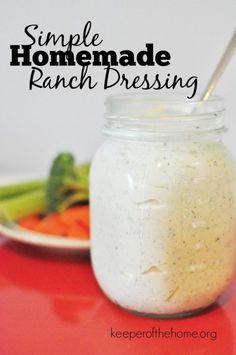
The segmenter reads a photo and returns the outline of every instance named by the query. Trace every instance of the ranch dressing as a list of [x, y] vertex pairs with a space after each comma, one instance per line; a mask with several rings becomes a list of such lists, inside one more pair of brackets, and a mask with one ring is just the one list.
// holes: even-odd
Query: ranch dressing
[[[172, 103], [167, 101], [156, 104], [154, 110], [152, 98], [143, 107], [140, 103], [142, 97], [135, 100], [132, 96], [130, 106], [136, 106], [131, 116], [137, 115], [137, 105], [142, 114], [128, 122], [121, 113], [115, 117], [109, 113], [109, 119], [115, 121], [114, 127], [107, 125], [105, 130], [109, 137], [95, 155], [91, 172], [91, 186], [92, 262], [96, 278], [104, 292], [112, 301], [129, 310], [152, 316], [184, 316], [198, 311], [212, 304], [224, 291], [231, 279], [234, 271], [236, 250], [235, 244], [236, 208], [235, 167], [229, 154], [220, 139], [223, 121], [211, 116], [210, 109], [215, 108], [216, 102], [212, 102], [211, 107], [200, 108], [202, 116], [208, 110], [207, 115], [212, 118], [199, 123], [199, 117], [188, 125], [186, 121], [194, 118], [186, 103], [181, 103], [185, 108], [181, 113], [185, 120], [176, 119], [171, 110], [176, 110]], [[128, 96], [121, 97], [118, 105], [122, 106], [122, 98], [130, 111], [127, 101]], [[142, 117], [144, 111], [148, 122]]]

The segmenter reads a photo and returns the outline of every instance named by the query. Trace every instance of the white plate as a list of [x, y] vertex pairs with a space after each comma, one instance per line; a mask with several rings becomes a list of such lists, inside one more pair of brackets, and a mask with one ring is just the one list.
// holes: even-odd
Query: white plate
[[[81, 239], [71, 239], [61, 236], [53, 236], [45, 234], [39, 233], [25, 229], [20, 227], [15, 224], [11, 223], [12, 224], [0, 224], [0, 234], [8, 238], [16, 241], [23, 242], [29, 244], [43, 247], [60, 249], [65, 250], [77, 250], [81, 252], [88, 252], [90, 248], [90, 241]], [[5, 176], [0, 178], [0, 185], [14, 182], [25, 181], [31, 179], [32, 175], [19, 176], [21, 177], [14, 176], [14, 179], [12, 176], [8, 177]]]
[[21, 228], [14, 224], [10, 225], [4, 225], [0, 224], [0, 233], [4, 236], [10, 239], [17, 241], [40, 246], [53, 248], [57, 248], [69, 250], [89, 251], [90, 245], [90, 240], [68, 239], [66, 237], [58, 236], [53, 236], [45, 234], [28, 231], [28, 230]]

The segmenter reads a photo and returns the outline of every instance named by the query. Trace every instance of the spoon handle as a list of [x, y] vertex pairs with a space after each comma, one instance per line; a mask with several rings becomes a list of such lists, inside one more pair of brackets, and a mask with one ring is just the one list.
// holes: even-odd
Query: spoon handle
[[226, 67], [233, 55], [236, 49], [236, 29], [223, 55], [214, 72], [209, 82], [205, 91], [202, 96], [202, 100], [204, 101], [208, 99], [215, 87], [219, 79], [223, 73]]

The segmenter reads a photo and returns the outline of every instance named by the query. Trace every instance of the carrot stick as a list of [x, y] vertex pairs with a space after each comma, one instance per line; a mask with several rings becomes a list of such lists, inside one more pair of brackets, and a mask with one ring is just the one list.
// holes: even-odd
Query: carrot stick
[[89, 219], [90, 219], [89, 214], [89, 205], [83, 205], [85, 206], [81, 206], [73, 207], [68, 209], [62, 213], [61, 212], [61, 217], [64, 222], [68, 224], [75, 221], [79, 222], [86, 226], [88, 229], [89, 227], [90, 222]]
[[71, 237], [83, 239], [89, 239], [89, 233], [88, 229], [87, 229], [83, 226], [77, 223], [73, 223], [75, 224], [72, 224], [68, 227], [66, 235], [69, 237]]
[[67, 226], [61, 221], [60, 216], [56, 213], [54, 213], [47, 216], [42, 219], [41, 220], [36, 227], [35, 230], [41, 233], [44, 233], [53, 235], [64, 236], [66, 233]]
[[70, 208], [60, 213], [52, 213], [42, 218], [36, 215], [32, 216], [32, 215], [24, 218], [19, 221], [19, 225], [25, 228], [33, 230], [38, 232], [47, 234], [67, 237], [72, 238], [85, 239], [89, 239], [89, 205], [83, 206], [78, 206]]
[[35, 215], [31, 215], [23, 218], [19, 221], [19, 225], [24, 228], [33, 230], [38, 227], [37, 226], [40, 220], [39, 216]]

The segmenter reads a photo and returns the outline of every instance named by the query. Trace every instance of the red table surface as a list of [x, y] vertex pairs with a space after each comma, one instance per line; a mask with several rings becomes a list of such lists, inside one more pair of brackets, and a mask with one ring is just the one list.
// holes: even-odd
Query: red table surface
[[[124, 355], [128, 354], [143, 355], [173, 355], [177, 354], [184, 355], [224, 355], [236, 354], [236, 290], [234, 281], [228, 290], [215, 306], [201, 314], [193, 317], [175, 320], [162, 320], [139, 317], [121, 309], [109, 301], [104, 295], [97, 284], [92, 271], [89, 257], [81, 256], [74, 254], [49, 252], [44, 249], [8, 241], [1, 237], [0, 243], [0, 355], [72, 355], [76, 354], [89, 355]], [[149, 331], [145, 336], [130, 339], [126, 337], [132, 333], [126, 333], [125, 337], [120, 337], [118, 331], [141, 332]], [[192, 331], [203, 332], [199, 338], [182, 337], [185, 331]], [[165, 338], [161, 334], [166, 331], [171, 331], [172, 327], [172, 338]], [[156, 328], [160, 337], [151, 336]], [[208, 337], [204, 337], [207, 331], [212, 332]]]

